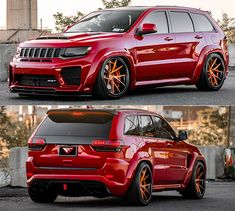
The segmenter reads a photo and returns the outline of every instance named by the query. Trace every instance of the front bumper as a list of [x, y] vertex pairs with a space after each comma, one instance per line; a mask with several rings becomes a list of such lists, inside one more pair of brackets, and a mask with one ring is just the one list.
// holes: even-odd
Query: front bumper
[[95, 54], [89, 54], [89, 56], [82, 58], [71, 60], [54, 59], [49, 62], [44, 62], [22, 61], [19, 59], [15, 60], [10, 64], [9, 69], [9, 90], [14, 93], [28, 94], [47, 95], [78, 95], [79, 93], [84, 94], [90, 94], [95, 82], [95, 78], [92, 77], [96, 69], [92, 68], [98, 64], [94, 64]]

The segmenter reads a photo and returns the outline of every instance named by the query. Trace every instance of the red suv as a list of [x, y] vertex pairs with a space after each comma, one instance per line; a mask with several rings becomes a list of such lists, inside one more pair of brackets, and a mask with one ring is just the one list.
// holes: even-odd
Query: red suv
[[14, 58], [9, 67], [9, 83], [10, 91], [21, 94], [75, 95], [82, 94], [92, 94], [103, 99], [113, 99], [122, 97], [128, 90], [146, 86], [177, 85], [181, 84], [190, 85], [195, 84], [199, 90], [215, 91], [221, 88], [228, 73], [229, 58], [227, 44], [227, 38], [221, 29], [207, 12], [192, 8], [161, 6], [154, 7], [130, 7], [97, 11], [90, 14], [68, 29], [63, 33], [53, 34], [40, 37], [35, 40], [28, 41], [20, 44]]
[[206, 167], [205, 160], [198, 148], [184, 141], [187, 139], [187, 134], [184, 130], [176, 134], [167, 121], [157, 114], [146, 111], [138, 110], [78, 110], [50, 110], [44, 120], [32, 136], [28, 142], [29, 152], [29, 156], [26, 162], [28, 191], [30, 196], [33, 201], [41, 203], [47, 203], [52, 202], [56, 199], [58, 195], [67, 196], [94, 196], [99, 198], [112, 195], [113, 196], [123, 197], [130, 203], [137, 205], [146, 205], [151, 201], [152, 191], [177, 190], [185, 197], [201, 199], [205, 192]]

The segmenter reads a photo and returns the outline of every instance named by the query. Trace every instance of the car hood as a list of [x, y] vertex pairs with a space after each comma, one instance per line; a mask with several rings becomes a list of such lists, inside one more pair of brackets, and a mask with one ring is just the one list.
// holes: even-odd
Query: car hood
[[58, 33], [41, 36], [39, 37], [34, 40], [27, 41], [21, 44], [21, 47], [60, 47], [57, 45], [61, 45], [62, 48], [65, 44], [65, 46], [69, 46], [75, 44], [79, 42], [79, 44], [86, 44], [99, 41], [102, 40], [118, 38], [123, 36], [123, 34], [121, 33], [115, 33], [95, 32], [89, 32], [87, 33]]

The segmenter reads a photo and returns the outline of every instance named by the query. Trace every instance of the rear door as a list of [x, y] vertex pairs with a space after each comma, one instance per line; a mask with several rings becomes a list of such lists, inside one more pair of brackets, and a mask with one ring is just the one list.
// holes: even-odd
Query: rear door
[[156, 185], [160, 185], [164, 184], [165, 172], [165, 158], [161, 156], [162, 152], [165, 152], [165, 143], [160, 140], [157, 139], [155, 132], [154, 124], [150, 115], [141, 115], [140, 118], [140, 122], [143, 139], [148, 146], [148, 153], [150, 153], [151, 157], [153, 160], [153, 184]]
[[[187, 169], [187, 155], [188, 155], [186, 150], [185, 143], [182, 141], [176, 141], [176, 135], [174, 131], [166, 121], [160, 117], [154, 115], [153, 120], [156, 131], [156, 135], [155, 135], [158, 139], [154, 144], [153, 142], [154, 146], [155, 154], [162, 159], [162, 160], [164, 172], [163, 184], [181, 184], [185, 177], [185, 176]], [[158, 146], [160, 142], [162, 146], [160, 149]]]
[[78, 170], [93, 169], [98, 169], [102, 167], [106, 160], [106, 152], [96, 152], [91, 145], [92, 141], [97, 140], [109, 140], [109, 134], [112, 126], [112, 122], [114, 115], [110, 113], [101, 111], [60, 111], [56, 111], [50, 112], [38, 130], [34, 138], [35, 139], [44, 139], [46, 143], [46, 146], [43, 151], [34, 152], [34, 166], [46, 169], [60, 169], [73, 168]]
[[206, 46], [206, 41], [202, 32], [195, 32], [195, 27], [192, 18], [188, 12], [180, 11], [169, 11], [170, 19], [171, 21], [172, 31], [175, 37], [175, 65], [174, 67], [175, 73], [174, 73], [177, 78], [184, 78], [186, 79], [192, 77], [198, 61], [200, 54], [201, 50]]

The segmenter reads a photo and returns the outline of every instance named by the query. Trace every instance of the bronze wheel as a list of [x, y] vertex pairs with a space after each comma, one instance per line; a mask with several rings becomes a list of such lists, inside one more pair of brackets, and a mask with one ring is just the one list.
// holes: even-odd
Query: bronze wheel
[[98, 78], [95, 89], [93, 91], [94, 94], [99, 97], [105, 99], [116, 99], [122, 97], [127, 91], [129, 87], [130, 80], [130, 76], [128, 67], [123, 59], [119, 57], [112, 57], [114, 58], [107, 59], [104, 63], [101, 71], [98, 77]]
[[205, 167], [203, 163], [199, 161], [200, 162], [197, 162], [192, 173], [191, 179], [185, 189], [183, 189], [179, 192], [181, 193], [183, 197], [188, 198], [198, 199], [202, 199], [205, 193], [206, 185], [206, 174]]
[[148, 205], [151, 200], [152, 194], [152, 172], [150, 167], [147, 163], [143, 162], [138, 167], [135, 175], [127, 192], [124, 200], [130, 204], [135, 205], [144, 206]]
[[151, 197], [152, 182], [151, 179], [151, 173], [148, 168], [144, 168], [141, 172], [140, 176], [140, 180], [139, 183], [141, 196], [143, 200], [148, 201]]
[[204, 194], [205, 188], [205, 174], [204, 167], [202, 165], [198, 165], [196, 171], [196, 180], [195, 178], [196, 191], [200, 194]]
[[222, 63], [220, 59], [216, 57], [212, 57], [208, 63], [207, 73], [208, 75], [208, 80], [211, 86], [216, 88], [216, 87], [220, 86], [220, 85], [223, 81], [224, 73], [224, 69]]
[[119, 95], [127, 88], [128, 84], [127, 82], [128, 82], [127, 78], [128, 76], [126, 67], [123, 63], [123, 61], [118, 58], [112, 58], [114, 59], [110, 59], [105, 66], [103, 79], [104, 77], [104, 82], [105, 86], [109, 92], [113, 95]]
[[223, 60], [220, 55], [213, 53], [208, 56], [203, 68], [200, 78], [196, 85], [199, 90], [204, 91], [216, 91], [220, 89], [223, 86], [225, 78], [225, 65]]

